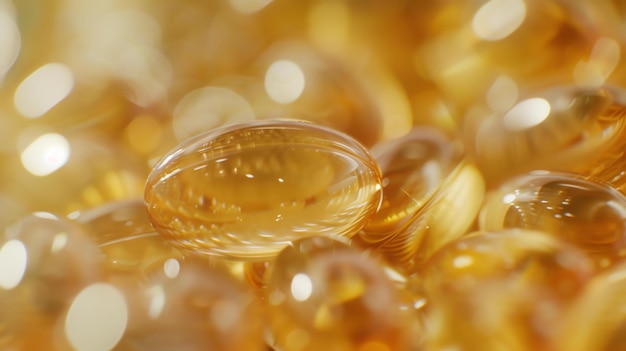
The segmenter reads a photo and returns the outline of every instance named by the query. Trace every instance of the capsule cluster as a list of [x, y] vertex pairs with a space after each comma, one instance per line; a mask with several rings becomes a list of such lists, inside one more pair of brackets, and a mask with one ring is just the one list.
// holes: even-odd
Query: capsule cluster
[[619, 0], [482, 0], [412, 1], [284, 0], [150, 1], [0, 0], [0, 313], [0, 351], [167, 351], [171, 350], [256, 351], [626, 351], [626, 7]]

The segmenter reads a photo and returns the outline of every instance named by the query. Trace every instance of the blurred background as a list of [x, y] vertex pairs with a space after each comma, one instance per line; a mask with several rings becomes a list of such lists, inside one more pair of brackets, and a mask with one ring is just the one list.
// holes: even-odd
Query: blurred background
[[[299, 118], [327, 125], [351, 135], [368, 147], [406, 134], [415, 125], [433, 126], [463, 142], [471, 156], [483, 123], [493, 115], [510, 109], [532, 92], [562, 84], [581, 87], [626, 84], [626, 68], [623, 51], [626, 40], [626, 2], [619, 0], [435, 0], [431, 1], [309, 0], [192, 0], [175, 2], [163, 0], [0, 0], [0, 226], [33, 211], [50, 211], [64, 215], [113, 200], [141, 197], [147, 174], [160, 157], [182, 141], [198, 133], [224, 124], [271, 118]], [[526, 104], [523, 108], [537, 111], [537, 106]]]

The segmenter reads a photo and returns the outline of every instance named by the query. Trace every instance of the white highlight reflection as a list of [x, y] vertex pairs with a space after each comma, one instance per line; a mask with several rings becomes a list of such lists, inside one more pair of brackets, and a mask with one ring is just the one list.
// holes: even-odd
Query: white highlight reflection
[[26, 248], [22, 242], [18, 240], [8, 240], [0, 249], [0, 288], [7, 290], [15, 288], [22, 280], [26, 270], [28, 260], [28, 256]]
[[104, 283], [96, 283], [85, 288], [77, 295], [69, 309], [65, 322], [65, 334], [71, 345], [78, 351], [107, 351], [113, 349], [125, 332], [128, 321], [128, 307], [124, 295], [114, 286]]
[[293, 278], [291, 284], [291, 293], [294, 299], [298, 301], [305, 301], [311, 297], [312, 291], [313, 285], [312, 287], [312, 282], [309, 276], [303, 273], [297, 273]]
[[475, 34], [480, 38], [484, 40], [493, 41], [501, 40], [512, 34], [522, 24], [526, 17], [526, 3], [522, 0], [491, 0], [483, 5], [475, 14], [472, 23]]
[[45, 176], [51, 174], [63, 166], [68, 161], [70, 154], [70, 146], [68, 141], [61, 135], [53, 133], [49, 133], [41, 136], [28, 145], [21, 154], [21, 160], [23, 165], [27, 171], [36, 176]]
[[149, 288], [146, 292], [150, 300], [149, 301], [148, 316], [153, 319], [157, 319], [160, 316], [164, 309], [166, 301], [166, 295], [164, 289], [162, 285], [156, 285]]
[[25, 79], [18, 87], [14, 96], [14, 104], [19, 113], [28, 118], [36, 118], [42, 116], [66, 97], [67, 97], [72, 90], [74, 85], [74, 76], [71, 70], [65, 65], [58, 63], [49, 63], [39, 68]]
[[180, 265], [179, 261], [173, 258], [172, 258], [165, 260], [163, 268], [165, 274], [168, 278], [172, 279], [176, 278], [179, 275], [180, 271]]
[[517, 104], [506, 113], [503, 119], [503, 123], [505, 128], [511, 131], [517, 131], [522, 130], [536, 126], [540, 124], [549, 116], [551, 109], [550, 103], [546, 100], [542, 98], [532, 98], [521, 101]]
[[280, 104], [287, 104], [295, 101], [300, 97], [304, 90], [305, 84], [305, 77], [301, 68], [294, 62], [286, 60], [280, 60], [271, 64], [266, 73], [265, 78], [265, 88], [271, 99]]

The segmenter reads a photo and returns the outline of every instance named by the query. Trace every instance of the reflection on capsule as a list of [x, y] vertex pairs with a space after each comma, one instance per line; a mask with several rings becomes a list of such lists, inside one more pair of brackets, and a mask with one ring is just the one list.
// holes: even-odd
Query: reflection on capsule
[[517, 227], [543, 231], [571, 243], [580, 248], [592, 258], [599, 267], [605, 268], [626, 258], [626, 198], [616, 190], [604, 184], [593, 182], [573, 174], [535, 171], [509, 180], [489, 195], [484, 204], [479, 217], [481, 229], [490, 231]]
[[272, 257], [293, 240], [313, 235], [354, 236], [378, 208], [381, 200], [381, 180], [378, 168], [366, 149], [347, 135], [308, 122], [269, 120], [228, 126], [205, 133], [178, 146], [155, 167], [148, 180], [145, 195], [149, 216], [155, 228], [176, 246], [199, 253], [245, 259], [266, 259]]

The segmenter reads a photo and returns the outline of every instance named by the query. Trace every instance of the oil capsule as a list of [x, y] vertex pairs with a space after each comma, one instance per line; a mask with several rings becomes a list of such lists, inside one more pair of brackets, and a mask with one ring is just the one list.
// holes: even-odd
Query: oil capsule
[[572, 86], [561, 86], [530, 95], [518, 101], [508, 110], [487, 115], [476, 122], [475, 131], [470, 131], [468, 145], [475, 145], [470, 149], [489, 186], [494, 186], [513, 176], [537, 169], [545, 169], [557, 171], [568, 171], [580, 164], [591, 160], [608, 145], [612, 144], [624, 127], [624, 118], [614, 118], [615, 110], [624, 110], [623, 93], [617, 89], [606, 86], [587, 88]]
[[[387, 276], [380, 262], [342, 241], [326, 237], [309, 237], [295, 242], [281, 252], [273, 263], [268, 284], [266, 301], [273, 339], [278, 349], [286, 351], [331, 349], [339, 351], [358, 350], [409, 350], [410, 338], [407, 334], [412, 326], [408, 315], [401, 311], [402, 301], [398, 289]], [[419, 339], [419, 335], [411, 335], [414, 339]]]
[[479, 216], [481, 230], [492, 231], [516, 227], [542, 231], [555, 236], [580, 248], [589, 255], [600, 268], [605, 268], [626, 258], [626, 198], [616, 190], [604, 184], [590, 181], [573, 174], [542, 171], [536, 171], [514, 178], [490, 194], [486, 200]]
[[82, 223], [90, 235], [105, 255], [104, 264], [113, 272], [117, 274], [124, 273], [140, 273], [155, 263], [170, 258], [179, 257], [183, 254], [171, 245], [153, 229], [148, 217], [145, 206], [141, 199], [113, 202], [78, 213], [75, 220]]
[[355, 239], [365, 246], [374, 248], [385, 255], [387, 260], [405, 272], [413, 272], [437, 249], [465, 233], [474, 221], [479, 210], [484, 193], [484, 185], [481, 175], [472, 163], [464, 159], [462, 146], [436, 130], [423, 128], [416, 128], [401, 138], [378, 144], [371, 151], [383, 173], [383, 201], [380, 209], [372, 218]]
[[348, 136], [328, 128], [305, 122], [285, 120], [272, 120], [233, 125], [210, 131], [181, 144], [157, 164], [148, 179], [145, 192], [145, 199], [150, 219], [156, 230], [170, 240], [175, 246], [197, 252], [240, 259], [259, 260], [271, 258], [293, 240], [314, 235], [353, 237], [379, 207], [382, 195], [381, 174], [375, 162], [364, 147]]
[[102, 279], [103, 273], [100, 264], [102, 257], [95, 244], [77, 224], [47, 212], [38, 212], [22, 218], [8, 226], [0, 234], [0, 335], [0, 349], [28, 350], [33, 349], [50, 349], [53, 338], [53, 329], [55, 324], [62, 316], [64, 309], [70, 305], [73, 298], [83, 288]]
[[558, 326], [564, 319], [564, 313], [580, 294], [594, 272], [590, 260], [578, 249], [544, 233], [520, 229], [508, 229], [496, 232], [475, 232], [445, 246], [428, 261], [422, 271], [423, 282], [427, 300], [427, 319], [434, 321], [426, 342], [428, 349], [440, 349], [445, 345], [456, 344], [459, 349], [512, 350], [547, 349], [558, 333]]
[[255, 297], [250, 288], [227, 273], [214, 267], [202, 257], [168, 258], [146, 270], [142, 284], [124, 285], [122, 289], [129, 303], [129, 322], [118, 346], [120, 350], [156, 351], [175, 350], [193, 350], [197, 349], [225, 351], [229, 350], [258, 351], [266, 350], [263, 335], [264, 318], [259, 300]]
[[576, 300], [566, 315], [565, 322], [561, 327], [555, 350], [562, 351], [599, 351], [626, 350], [626, 339], [623, 334], [626, 327], [626, 315], [624, 311], [626, 307], [626, 264], [620, 264], [611, 268], [594, 278], [587, 286], [580, 297]]

